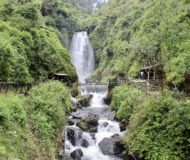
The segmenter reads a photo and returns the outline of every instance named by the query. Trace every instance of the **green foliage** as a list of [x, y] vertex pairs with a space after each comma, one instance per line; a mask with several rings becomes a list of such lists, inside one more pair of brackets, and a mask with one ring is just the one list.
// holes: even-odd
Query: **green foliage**
[[33, 120], [35, 128], [35, 134], [40, 137], [47, 146], [51, 144], [52, 140], [56, 137], [57, 133], [64, 121], [64, 116], [65, 112], [69, 112], [72, 108], [72, 104], [70, 100], [70, 96], [69, 91], [64, 85], [59, 82], [50, 81], [50, 82], [45, 83], [35, 87], [31, 90], [27, 99], [28, 103], [28, 113]]
[[69, 44], [73, 34], [75, 31], [80, 30], [80, 21], [79, 21], [84, 15], [84, 13], [73, 4], [72, 3], [71, 1], [67, 0], [44, 0], [44, 1], [41, 8], [41, 12], [44, 17], [45, 21], [45, 24], [50, 27], [52, 27], [57, 30], [58, 30], [59, 38], [64, 45], [68, 48], [69, 48]]
[[[153, 66], [159, 64], [160, 66], [154, 69], [159, 77], [160, 69], [165, 75], [165, 81], [177, 84], [184, 82], [189, 76], [189, 64], [190, 59], [189, 55], [190, 33], [190, 23], [189, 12], [190, 8], [189, 1], [183, 0], [179, 1], [171, 0], [163, 1], [153, 0], [149, 1], [135, 0], [117, 0], [119, 1], [110, 0], [107, 6], [104, 7], [88, 18], [84, 23], [85, 28], [90, 32], [90, 36], [96, 51], [98, 66], [97, 76], [102, 78], [106, 75], [115, 75], [117, 76], [122, 73], [127, 77], [130, 76], [135, 77], [140, 69], [145, 66]], [[105, 48], [109, 48], [106, 51]]]
[[42, 2], [42, 0], [38, 1], [37, 0], [27, 1], [15, 1], [10, 0], [2, 2], [0, 9], [0, 81], [10, 82], [29, 83], [34, 81], [47, 79], [49, 72], [63, 72], [68, 74], [73, 81], [77, 80], [76, 79], [76, 74], [74, 68], [71, 63], [68, 51], [63, 47], [59, 39], [55, 29], [50, 29], [44, 26], [45, 19], [43, 18], [39, 9], [39, 6]]
[[55, 159], [55, 152], [57, 144], [57, 139], [62, 132], [62, 128], [64, 124], [65, 112], [69, 112], [73, 106], [70, 100], [69, 90], [62, 84], [59, 82], [54, 81], [41, 84], [33, 88], [30, 92], [27, 98], [19, 96], [13, 93], [8, 93], [0, 95], [0, 156], [2, 160], [9, 160], [18, 159], [27, 160], [33, 158], [37, 160], [41, 160], [46, 158]]
[[169, 92], [166, 92], [162, 95], [153, 95], [148, 98], [144, 100], [144, 102], [136, 107], [137, 111], [131, 116], [130, 123], [126, 140], [129, 150], [144, 158], [148, 160], [171, 160], [169, 159], [178, 160], [185, 160], [190, 158], [189, 151], [189, 142], [190, 138], [189, 134], [190, 126], [190, 106], [189, 102], [177, 100], [171, 97]]
[[30, 159], [33, 155], [31, 154], [35, 154], [38, 155], [38, 146], [35, 146], [34, 141], [35, 141], [31, 135], [31, 132], [28, 126], [26, 109], [24, 107], [24, 98], [19, 97], [16, 95], [12, 93], [8, 93], [4, 95], [0, 95], [0, 156], [2, 160], [9, 160], [17, 158], [19, 159], [21, 158], [24, 160]]
[[142, 101], [143, 97], [143, 93], [135, 87], [133, 86], [131, 86], [122, 85], [117, 87], [112, 91], [113, 97], [111, 103], [112, 108], [116, 110], [117, 112], [116, 114], [117, 118], [122, 119], [124, 119], [129, 120], [130, 116], [135, 112], [135, 108], [137, 104], [138, 104]]

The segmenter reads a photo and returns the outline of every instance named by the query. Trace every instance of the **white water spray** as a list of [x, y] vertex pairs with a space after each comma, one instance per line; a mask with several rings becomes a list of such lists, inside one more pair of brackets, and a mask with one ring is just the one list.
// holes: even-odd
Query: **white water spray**
[[88, 37], [87, 32], [75, 32], [73, 36], [70, 48], [72, 62], [76, 69], [80, 84], [81, 83], [85, 83], [85, 79], [95, 70], [95, 61], [93, 49], [90, 42]]

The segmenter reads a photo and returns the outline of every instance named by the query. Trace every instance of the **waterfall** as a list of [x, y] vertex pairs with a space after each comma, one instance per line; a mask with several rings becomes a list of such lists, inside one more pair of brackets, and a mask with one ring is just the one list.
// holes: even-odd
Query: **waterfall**
[[85, 32], [78, 32], [74, 33], [71, 43], [70, 50], [71, 54], [71, 58], [72, 62], [76, 69], [76, 70], [79, 80], [80, 83], [85, 83], [85, 79], [95, 70], [95, 63], [94, 52], [90, 42], [88, 36], [87, 32], [83, 31]]
[[92, 3], [93, 8], [93, 12], [95, 12], [99, 7], [100, 6], [108, 2], [108, 0], [93, 0]]
[[112, 111], [111, 107], [107, 106], [104, 101], [104, 99], [108, 93], [108, 85], [100, 84], [94, 84], [86, 83], [85, 84], [85, 79], [95, 70], [94, 63], [95, 63], [94, 54], [92, 47], [88, 38], [87, 32], [76, 32], [73, 37], [70, 50], [71, 54], [72, 62], [76, 69], [79, 80], [80, 83], [84, 83], [79, 86], [81, 92], [81, 96], [91, 96], [88, 106], [84, 106], [80, 107], [80, 99], [78, 102], [76, 98], [71, 98], [74, 104], [76, 104], [77, 109], [73, 112], [66, 118], [70, 121], [70, 125], [67, 126], [65, 132], [65, 141], [64, 145], [65, 151], [65, 159], [70, 159], [71, 156], [75, 160], [122, 160], [121, 156], [123, 152], [123, 143], [121, 139], [126, 133], [125, 131], [121, 131], [119, 122], [114, 120], [115, 115], [115, 111]]

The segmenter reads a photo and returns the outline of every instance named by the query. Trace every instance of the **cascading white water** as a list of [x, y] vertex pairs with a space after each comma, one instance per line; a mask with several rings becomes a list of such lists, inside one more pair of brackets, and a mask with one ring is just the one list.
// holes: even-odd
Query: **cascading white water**
[[[104, 114], [103, 111], [97, 112], [95, 110], [102, 109], [109, 107], [104, 103], [103, 99], [106, 95], [108, 90], [108, 87], [104, 85], [96, 85], [86, 84], [85, 86], [81, 86], [80, 88], [82, 96], [83, 95], [88, 94], [92, 94], [93, 96], [90, 106], [86, 108], [92, 109], [93, 113], [91, 114], [98, 114], [100, 118], [99, 117], [98, 126], [98, 131], [96, 132], [94, 138], [90, 133], [84, 132], [82, 132], [82, 137], [81, 135], [80, 139], [75, 139], [77, 142], [75, 146], [72, 145], [69, 141], [67, 137], [66, 138], [66, 144], [65, 142], [66, 148], [66, 153], [69, 154], [75, 150], [80, 148], [83, 152], [83, 156], [81, 160], [120, 160], [120, 158], [116, 158], [118, 157], [104, 155], [101, 151], [99, 147], [99, 142], [103, 140], [105, 138], [109, 138], [114, 135], [117, 134], [121, 136], [122, 136], [126, 133], [120, 131], [119, 123], [115, 121], [108, 120], [105, 116], [100, 116], [100, 114]], [[86, 148], [87, 147], [82, 147], [81, 142], [82, 138], [88, 141], [90, 145]], [[81, 130], [75, 125], [69, 127], [74, 127], [76, 131]], [[107, 125], [104, 124], [106, 123]]]
[[87, 32], [83, 31], [85, 32], [78, 32], [74, 33], [71, 43], [70, 49], [72, 62], [76, 69], [76, 70], [79, 80], [80, 83], [85, 83], [85, 79], [95, 70], [95, 61], [93, 49], [89, 40]]
[[92, 1], [93, 11], [96, 11], [98, 9], [98, 5], [102, 5], [108, 2], [108, 0], [94, 0]]
[[[68, 126], [65, 133], [65, 155], [72, 158], [72, 153], [79, 149], [83, 156], [79, 155], [80, 158], [75, 158], [75, 160], [122, 160], [114, 155], [104, 155], [100, 147], [100, 143], [103, 139], [108, 138], [113, 138], [114, 135], [122, 136], [126, 133], [120, 131], [120, 127], [118, 122], [114, 121], [115, 112], [111, 110], [111, 108], [104, 103], [104, 99], [108, 92], [108, 85], [92, 84], [88, 84], [88, 83], [80, 86], [81, 95], [94, 95], [91, 101], [90, 106], [84, 108], [80, 108], [75, 112], [72, 113], [69, 119], [74, 122], [74, 125]], [[73, 37], [71, 45], [71, 49], [70, 49], [72, 57], [72, 62], [76, 69], [80, 84], [81, 83], [85, 83], [85, 79], [89, 76], [88, 75], [94, 71], [94, 62], [95, 64], [94, 53], [92, 47], [88, 38], [87, 32], [76, 32]], [[81, 120], [86, 118], [91, 115], [100, 118], [96, 120], [96, 127], [95, 125], [97, 131], [90, 133], [92, 131], [83, 131], [78, 127], [77, 122], [81, 122]], [[75, 97], [70, 99], [77, 105], [79, 103]]]

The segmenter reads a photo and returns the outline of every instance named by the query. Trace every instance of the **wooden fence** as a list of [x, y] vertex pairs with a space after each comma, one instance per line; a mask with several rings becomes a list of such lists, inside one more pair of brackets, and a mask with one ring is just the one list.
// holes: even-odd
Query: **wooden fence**
[[13, 82], [0, 82], [0, 92], [2, 93], [6, 93], [8, 91], [15, 91], [19, 93], [25, 93], [32, 88], [33, 84], [31, 83], [22, 84]]

